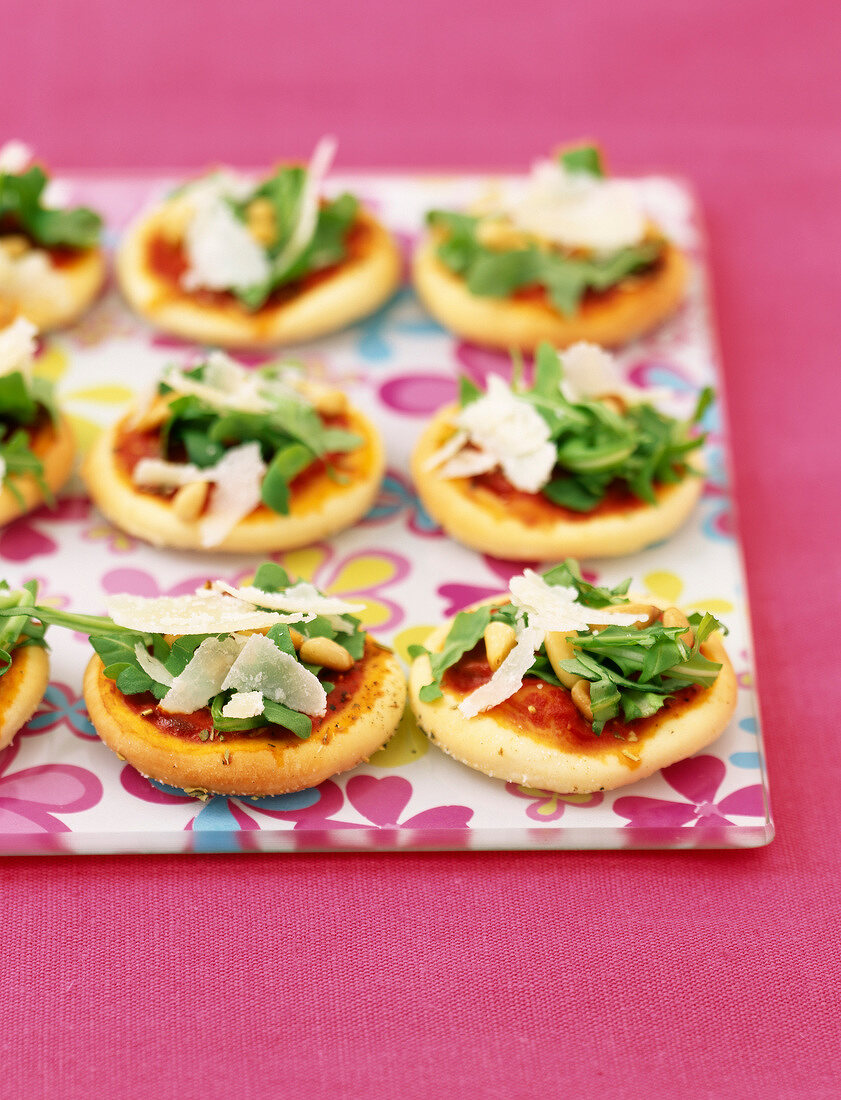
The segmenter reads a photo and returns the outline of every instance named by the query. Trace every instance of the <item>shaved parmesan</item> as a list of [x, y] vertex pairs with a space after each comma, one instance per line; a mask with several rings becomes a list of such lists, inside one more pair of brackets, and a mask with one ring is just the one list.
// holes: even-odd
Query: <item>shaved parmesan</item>
[[0, 149], [0, 173], [6, 173], [12, 175], [19, 175], [25, 171], [33, 159], [33, 151], [29, 146], [18, 140], [8, 140]]
[[200, 481], [214, 483], [206, 513], [198, 520], [202, 547], [217, 546], [234, 527], [260, 504], [262, 481], [267, 468], [262, 459], [259, 442], [250, 442], [229, 449], [215, 465], [201, 468], [191, 463], [176, 463], [154, 458], [142, 458], [135, 467], [132, 476], [134, 483], [147, 488], [169, 489]]
[[7, 465], [5, 459], [0, 455], [0, 482], [2, 482], [6, 475]]
[[19, 370], [28, 375], [35, 350], [35, 340], [37, 333], [37, 327], [24, 317], [20, 316], [0, 331], [0, 376]]
[[439, 471], [441, 477], [448, 479], [474, 477], [493, 469], [499, 464], [495, 455], [485, 451], [471, 447], [463, 451], [446, 462]]
[[236, 692], [222, 708], [222, 716], [226, 718], [243, 719], [257, 717], [264, 712], [264, 700], [261, 691], [251, 691], [249, 692]]
[[169, 596], [150, 598], [124, 594], [112, 595], [107, 602], [107, 612], [116, 624], [144, 633], [177, 634], [219, 634], [228, 632], [268, 628], [276, 623], [306, 621], [306, 616], [299, 613], [285, 615], [274, 612], [258, 610], [250, 605], [209, 590], [204, 589], [195, 595]]
[[269, 277], [271, 270], [265, 251], [252, 236], [243, 222], [237, 217], [224, 197], [218, 197], [201, 202], [187, 227], [184, 243], [188, 266], [181, 279], [182, 284], [187, 291], [202, 288], [222, 290], [238, 287], [247, 287], [264, 282]]
[[525, 492], [536, 493], [549, 481], [557, 456], [556, 448], [551, 442], [548, 424], [531, 405], [515, 394], [501, 378], [492, 374], [485, 394], [458, 412], [454, 419], [455, 427], [465, 433], [481, 457], [468, 459], [464, 452], [449, 459], [441, 473], [443, 477], [463, 477], [499, 466], [508, 481], [516, 488]]
[[233, 688], [239, 693], [259, 692], [264, 696], [293, 710], [310, 715], [322, 715], [326, 713], [327, 698], [325, 689], [316, 676], [302, 665], [296, 658], [282, 651], [268, 638], [260, 634], [254, 634], [249, 637], [246, 644], [231, 667], [222, 685], [222, 690]]
[[527, 568], [523, 574], [512, 578], [509, 585], [512, 604], [527, 614], [529, 628], [535, 627], [543, 631], [557, 631], [586, 630], [590, 625], [608, 622], [615, 625], [628, 626], [647, 618], [646, 612], [627, 613], [621, 611], [621, 604], [597, 609], [587, 607], [579, 602], [577, 590], [571, 586], [549, 585], [539, 574]]
[[365, 605], [353, 603], [334, 597], [322, 595], [312, 583], [301, 581], [279, 592], [270, 593], [253, 586], [234, 587], [221, 580], [213, 582], [213, 591], [222, 592], [260, 607], [278, 610], [324, 616], [350, 614], [364, 610]]
[[239, 641], [232, 637], [220, 639], [212, 637], [202, 641], [184, 669], [174, 680], [170, 689], [160, 702], [160, 709], [168, 713], [192, 713], [204, 707], [219, 692], [232, 664], [236, 661], [240, 651]]
[[260, 376], [256, 372], [248, 371], [222, 352], [212, 352], [206, 361], [203, 380], [193, 379], [176, 367], [169, 368], [162, 376], [162, 381], [177, 393], [193, 395], [215, 408], [261, 413], [269, 410], [270, 404], [259, 392]]
[[324, 137], [317, 143], [306, 172], [306, 177], [297, 212], [297, 222], [285, 246], [274, 261], [274, 269], [278, 272], [285, 272], [300, 256], [308, 246], [315, 232], [318, 220], [321, 182], [329, 169], [335, 155], [337, 143], [334, 137]]
[[442, 465], [455, 456], [467, 443], [469, 438], [467, 431], [455, 431], [446, 442], [424, 461], [423, 466], [424, 471], [431, 471]]
[[208, 476], [213, 471], [214, 467], [202, 469], [192, 463], [177, 463], [155, 458], [142, 458], [135, 467], [132, 476], [134, 483], [143, 487], [167, 489], [178, 487], [197, 481], [207, 481], [212, 479]]
[[488, 681], [463, 699], [458, 705], [458, 709], [462, 716], [469, 719], [484, 711], [497, 705], [516, 693], [522, 685], [524, 676], [534, 663], [536, 651], [543, 642], [544, 632], [540, 627], [528, 626], [519, 633], [514, 647]]
[[561, 389], [565, 398], [571, 402], [617, 394], [632, 403], [651, 398], [650, 393], [628, 383], [622, 378], [613, 355], [598, 345], [579, 341], [560, 353], [564, 376], [561, 383]]
[[543, 160], [534, 164], [525, 195], [509, 205], [506, 212], [516, 227], [564, 247], [610, 252], [638, 244], [645, 236], [647, 229], [646, 215], [633, 184], [627, 181], [600, 178], [585, 172], [568, 171], [559, 162]]
[[169, 672], [161, 661], [150, 654], [141, 641], [135, 645], [135, 654], [141, 668], [157, 683], [169, 687], [173, 685], [175, 677]]
[[212, 351], [205, 361], [202, 381], [192, 378], [176, 367], [171, 367], [162, 375], [162, 381], [177, 393], [193, 395], [214, 408], [257, 413], [269, 412], [279, 400], [294, 401], [302, 405], [311, 406], [312, 402], [301, 389], [290, 381], [285, 374], [280, 377], [267, 377], [263, 372], [247, 370], [224, 352]]
[[[200, 522], [202, 547], [217, 546], [233, 528], [260, 504], [262, 482], [267, 468], [262, 459], [259, 442], [252, 442], [229, 449], [212, 470], [212, 479], [215, 485], [206, 513]], [[208, 479], [208, 471], [204, 470], [204, 478]]]

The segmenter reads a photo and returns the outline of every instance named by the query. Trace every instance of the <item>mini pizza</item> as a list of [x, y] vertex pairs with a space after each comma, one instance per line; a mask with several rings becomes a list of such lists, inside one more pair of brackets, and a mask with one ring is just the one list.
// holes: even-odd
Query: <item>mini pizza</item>
[[33, 605], [37, 598], [37, 582], [29, 581], [20, 590], [12, 591], [4, 580], [0, 585], [0, 681], [0, 750], [6, 747], [31, 717], [44, 696], [49, 681], [49, 663], [45, 648], [43, 624], [33, 623], [27, 614], [18, 613], [17, 608]]
[[108, 603], [109, 619], [81, 618], [96, 653], [84, 676], [84, 695], [91, 719], [102, 741], [146, 776], [190, 791], [257, 796], [275, 795], [309, 788], [366, 760], [393, 735], [402, 716], [406, 692], [404, 676], [395, 655], [368, 636], [353, 613], [360, 607], [323, 594], [306, 582], [292, 583], [281, 567], [269, 562], [258, 569], [253, 584], [238, 588], [214, 581], [191, 596], [151, 599], [114, 595]]
[[703, 489], [699, 451], [704, 437], [694, 429], [713, 395], [705, 389], [690, 420], [678, 420], [654, 408], [644, 391], [624, 383], [609, 352], [582, 342], [559, 355], [546, 343], [536, 354], [534, 381], [530, 387], [490, 376], [486, 393], [463, 377], [458, 405], [440, 409], [423, 432], [412, 455], [412, 472], [423, 506], [456, 539], [477, 550], [513, 560], [615, 556], [633, 552], [671, 535], [688, 517]]
[[655, 327], [676, 310], [684, 295], [689, 268], [685, 256], [647, 216], [632, 182], [606, 178], [599, 149], [583, 145], [559, 153], [555, 159], [536, 162], [524, 191], [507, 188], [473, 214], [433, 210], [428, 216], [429, 231], [415, 253], [413, 267], [416, 290], [433, 316], [452, 332], [477, 343], [504, 348], [532, 349], [545, 340], [561, 348], [582, 340], [609, 346], [622, 345]]
[[36, 328], [26, 318], [19, 317], [0, 331], [0, 526], [44, 503], [54, 505], [55, 495], [72, 473], [75, 446], [71, 428], [56, 407], [51, 385], [46, 380], [33, 375]]
[[20, 142], [9, 142], [0, 149], [0, 308], [23, 314], [43, 331], [65, 326], [76, 320], [91, 304], [101, 289], [105, 276], [105, 260], [100, 244], [102, 223], [99, 215], [84, 207], [66, 208], [61, 205], [60, 185], [49, 179], [43, 167], [32, 162], [32, 152]]
[[383, 476], [385, 459], [381, 439], [370, 421], [348, 403], [344, 393], [304, 378], [295, 368], [280, 364], [248, 370], [218, 350], [189, 371], [171, 368], [164, 373], [153, 401], [129, 414], [100, 437], [86, 459], [83, 474], [93, 501], [116, 526], [153, 544], [188, 549], [264, 552], [300, 547], [352, 525], [371, 508]]
[[318, 146], [308, 167], [287, 164], [256, 184], [230, 171], [216, 171], [184, 186], [140, 216], [128, 230], [117, 254], [117, 273], [124, 295], [135, 310], [157, 327], [187, 339], [227, 347], [273, 346], [310, 340], [344, 327], [376, 310], [397, 289], [402, 265], [394, 239], [348, 192], [330, 201], [320, 196], [321, 185], [336, 149], [332, 139], [324, 139]]
[[428, 648], [413, 646], [409, 688], [410, 704], [422, 729], [440, 748], [462, 762], [490, 776], [541, 789], [565, 793], [589, 793], [627, 785], [691, 755], [713, 742], [727, 728], [736, 706], [736, 678], [723, 645], [721, 624], [710, 614], [685, 616], [679, 609], [626, 598], [628, 582], [613, 589], [584, 583], [575, 562], [570, 560], [541, 575], [529, 570], [511, 580], [509, 594], [460, 614], [429, 637]]

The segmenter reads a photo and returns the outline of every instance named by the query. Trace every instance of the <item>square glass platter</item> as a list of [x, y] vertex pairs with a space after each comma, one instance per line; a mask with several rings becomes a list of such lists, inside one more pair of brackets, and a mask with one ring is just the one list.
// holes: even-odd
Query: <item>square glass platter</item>
[[[687, 526], [669, 540], [623, 559], [581, 562], [588, 575], [610, 584], [632, 575], [635, 588], [690, 609], [709, 609], [731, 629], [726, 643], [740, 683], [737, 711], [725, 734], [697, 756], [614, 792], [563, 796], [489, 778], [451, 759], [427, 741], [408, 714], [391, 742], [362, 766], [308, 791], [262, 799], [217, 796], [204, 801], [149, 782], [98, 741], [80, 697], [82, 673], [92, 650], [84, 637], [55, 629], [51, 633], [51, 684], [35, 716], [0, 755], [0, 853], [41, 853], [477, 849], [576, 849], [756, 847], [773, 837], [753, 675], [746, 591], [730, 495], [721, 377], [710, 310], [705, 242], [693, 193], [684, 183], [659, 176], [636, 180], [652, 215], [692, 259], [692, 277], [687, 300], [676, 316], [649, 337], [625, 348], [618, 357], [630, 381], [659, 390], [668, 411], [688, 416], [700, 387], [715, 385], [718, 400], [705, 417], [708, 484]], [[459, 373], [483, 383], [492, 372], [510, 378], [510, 357], [454, 339], [428, 316], [407, 282], [384, 308], [361, 324], [280, 355], [304, 362], [313, 377], [341, 386], [382, 431], [388, 452], [388, 473], [374, 508], [357, 527], [307, 549], [274, 555], [289, 571], [336, 595], [367, 604], [363, 623], [402, 656], [444, 618], [503, 589], [521, 565], [480, 555], [449, 540], [421, 509], [407, 470], [416, 435], [435, 410], [454, 399]], [[12, 586], [36, 576], [43, 600], [76, 611], [103, 612], [106, 593], [148, 595], [189, 593], [211, 576], [237, 583], [262, 559], [251, 555], [202, 554], [155, 549], [112, 528], [92, 507], [75, 477], [52, 512], [44, 507], [0, 530], [2, 572]], [[147, 391], [165, 365], [195, 363], [199, 348], [158, 334], [130, 312], [113, 286], [75, 327], [46, 339], [36, 369], [54, 382], [82, 449], [136, 397]], [[353, 189], [397, 235], [407, 257], [429, 207], [462, 208], [494, 184], [488, 176], [441, 177], [382, 174], [335, 177], [329, 190]], [[72, 180], [73, 198], [104, 212], [111, 247], [128, 219], [175, 179], [98, 177]], [[279, 358], [276, 353], [239, 356], [248, 365]]]

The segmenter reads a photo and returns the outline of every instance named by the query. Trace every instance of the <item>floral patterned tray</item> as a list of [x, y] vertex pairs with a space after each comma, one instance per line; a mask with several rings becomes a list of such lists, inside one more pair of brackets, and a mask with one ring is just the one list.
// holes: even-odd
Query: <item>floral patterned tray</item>
[[[752, 676], [745, 590], [729, 495], [720, 402], [707, 417], [710, 481], [690, 524], [672, 540], [615, 563], [583, 563], [590, 573], [611, 584], [630, 574], [668, 601], [708, 608], [726, 619], [740, 688], [737, 714], [724, 736], [702, 753], [633, 786], [604, 794], [562, 796], [490, 779], [455, 762], [430, 745], [407, 716], [394, 739], [365, 765], [303, 793], [254, 800], [219, 796], [204, 802], [147, 781], [98, 742], [80, 698], [81, 675], [91, 650], [83, 637], [55, 631], [50, 687], [38, 712], [0, 756], [0, 851], [10, 853], [197, 852], [203, 851], [695, 847], [750, 847], [768, 843], [773, 836]], [[480, 381], [493, 372], [509, 375], [508, 357], [457, 341], [431, 321], [407, 286], [384, 309], [362, 324], [296, 352], [319, 376], [347, 387], [353, 399], [379, 422], [388, 446], [389, 472], [376, 506], [360, 525], [329, 542], [276, 557], [290, 570], [331, 592], [367, 602], [365, 624], [402, 654], [448, 614], [503, 588], [520, 566], [476, 554], [449, 541], [421, 509], [408, 477], [408, 459], [415, 438], [430, 413], [452, 398], [460, 371]], [[202, 555], [155, 550], [110, 527], [91, 507], [75, 480], [53, 513], [43, 508], [0, 531], [3, 572], [13, 585], [35, 575], [47, 601], [76, 610], [103, 611], [104, 593], [175, 594], [190, 591], [210, 574], [235, 582], [254, 566], [249, 556]], [[186, 362], [195, 349], [156, 335], [129, 312], [113, 288], [77, 327], [46, 342], [37, 369], [55, 381], [83, 449], [169, 361]], [[638, 183], [653, 214], [695, 260], [691, 293], [680, 313], [654, 336], [625, 350], [621, 360], [637, 384], [666, 388], [676, 411], [688, 411], [699, 387], [718, 380], [705, 271], [704, 243], [692, 194], [676, 181], [653, 177]], [[485, 179], [357, 175], [334, 184], [354, 187], [398, 233], [407, 252], [427, 207], [463, 205], [488, 185]], [[86, 178], [74, 181], [74, 196], [106, 212], [112, 237], [166, 180]]]

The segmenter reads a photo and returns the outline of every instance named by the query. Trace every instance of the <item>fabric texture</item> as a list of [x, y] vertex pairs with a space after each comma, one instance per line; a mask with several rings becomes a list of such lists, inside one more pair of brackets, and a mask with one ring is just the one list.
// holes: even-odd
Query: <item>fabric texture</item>
[[293, 3], [109, 4], [6, 0], [5, 94], [0, 101], [0, 135], [25, 137], [57, 168], [200, 166], [215, 159], [255, 165], [289, 153], [305, 155], [323, 131], [339, 135], [342, 166], [518, 168], [561, 140], [597, 135], [617, 170], [681, 172], [696, 183], [707, 214], [768, 762], [777, 838], [767, 850], [720, 853], [530, 853], [29, 859], [0, 861], [5, 957], [0, 973], [2, 1092], [7, 1097], [319, 1097], [538, 1096], [832, 1097], [839, 1095], [839, 791], [837, 635], [841, 374], [838, 370], [839, 117], [841, 24], [835, 3], [813, 2], [798, 10], [780, 0], [558, 4], [551, 0], [501, 7], [478, 3]]

